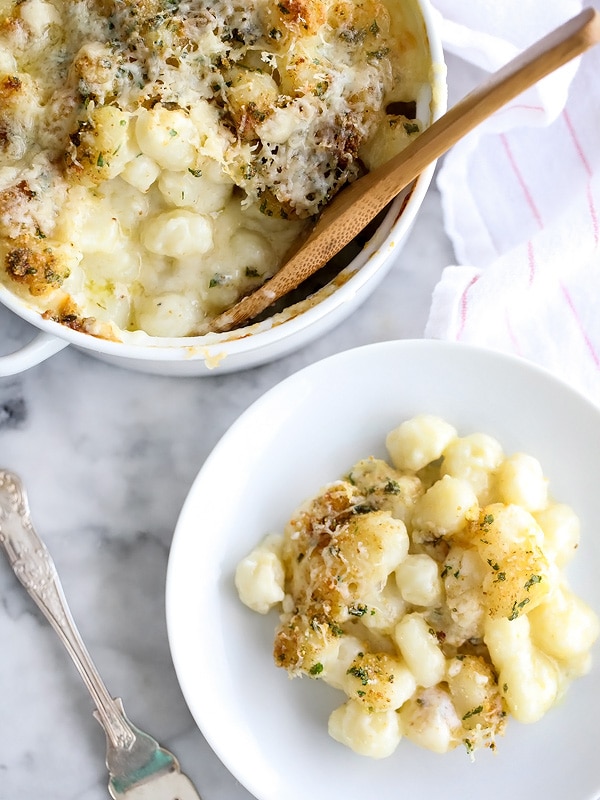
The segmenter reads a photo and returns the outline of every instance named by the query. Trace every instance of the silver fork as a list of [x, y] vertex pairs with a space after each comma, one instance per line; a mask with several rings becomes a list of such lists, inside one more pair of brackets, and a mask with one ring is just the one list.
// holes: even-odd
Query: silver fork
[[106, 764], [109, 774], [108, 789], [113, 800], [202, 800], [190, 780], [181, 772], [178, 761], [172, 753], [159, 745], [151, 736], [135, 727], [126, 716], [121, 699], [111, 696], [92, 661], [75, 624], [66, 601], [53, 559], [32, 525], [26, 492], [18, 476], [8, 470], [0, 470], [0, 542], [17, 577], [55, 630], [71, 656], [96, 705], [94, 715], [105, 731], [107, 744], [106, 753]]

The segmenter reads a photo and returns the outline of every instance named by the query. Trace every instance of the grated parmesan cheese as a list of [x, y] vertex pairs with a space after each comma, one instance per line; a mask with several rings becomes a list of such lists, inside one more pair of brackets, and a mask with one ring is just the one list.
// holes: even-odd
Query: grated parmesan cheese
[[[193, 336], [211, 319], [271, 276], [298, 235], [340, 188], [402, 148], [429, 120], [416, 118], [415, 105], [430, 82], [430, 62], [425, 29], [414, 0], [243, 0], [0, 0], [0, 280], [47, 316], [95, 335], [120, 338], [121, 332], [141, 330], [160, 336]], [[186, 230], [185, 241], [175, 242], [179, 230]]]

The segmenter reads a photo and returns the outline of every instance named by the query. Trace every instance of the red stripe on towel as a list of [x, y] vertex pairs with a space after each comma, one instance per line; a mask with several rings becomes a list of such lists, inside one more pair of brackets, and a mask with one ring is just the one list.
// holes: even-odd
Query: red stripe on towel
[[[567, 127], [577, 153], [589, 179], [593, 176], [593, 171], [583, 149], [572, 121], [566, 109], [564, 109], [563, 116]], [[600, 230], [599, 229], [598, 214], [595, 205], [590, 183], [588, 181], [587, 192], [587, 199], [593, 231], [595, 246], [598, 247]]]
[[457, 340], [461, 340], [467, 320], [468, 312], [468, 293], [471, 288], [479, 279], [479, 275], [475, 275], [467, 285], [463, 291], [460, 301], [459, 310], [460, 308], [459, 326], [457, 332]]
[[591, 184], [588, 182], [587, 191], [587, 198], [591, 219], [594, 238], [595, 247], [598, 248], [600, 237], [599, 223], [594, 201]]
[[533, 246], [531, 239], [530, 239], [527, 244], [528, 263], [529, 271], [529, 286], [531, 286], [533, 282], [535, 276], [536, 268], [536, 264], [534, 251]]
[[578, 326], [586, 346], [595, 364], [597, 369], [600, 369], [600, 359], [587, 333], [584, 325], [578, 313], [572, 298], [568, 290], [565, 285], [561, 283], [560, 286], [564, 297], [569, 307]]
[[593, 173], [576, 133], [574, 126], [566, 109], [565, 109], [563, 113], [564, 118], [575, 147], [577, 153], [581, 161], [588, 176], [591, 177]]
[[543, 229], [544, 225], [539, 211], [535, 203], [530, 190], [515, 159], [505, 134], [501, 134], [500, 137], [508, 159], [518, 181], [524, 194], [526, 201], [529, 206], [533, 216], [541, 229]]

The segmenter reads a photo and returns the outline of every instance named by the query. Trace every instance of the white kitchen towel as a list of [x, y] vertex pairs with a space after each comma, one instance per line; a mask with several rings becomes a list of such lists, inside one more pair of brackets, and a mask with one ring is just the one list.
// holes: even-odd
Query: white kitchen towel
[[[425, 336], [488, 346], [522, 356], [548, 368], [600, 404], [600, 44], [580, 58], [540, 83], [456, 145], [445, 158], [438, 176], [445, 228], [455, 248], [456, 264], [446, 267], [434, 291]], [[448, 80], [451, 103], [466, 91], [474, 80], [501, 66], [517, 52], [581, 10], [582, 4], [574, 0], [478, 0], [431, 0], [438, 12], [449, 66]], [[600, 9], [600, 0], [588, 4]]]

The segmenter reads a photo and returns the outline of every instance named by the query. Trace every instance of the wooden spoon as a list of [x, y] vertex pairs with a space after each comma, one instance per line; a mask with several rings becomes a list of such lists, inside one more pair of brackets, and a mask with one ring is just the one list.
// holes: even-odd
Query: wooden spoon
[[295, 288], [324, 265], [363, 229], [383, 208], [428, 166], [480, 123], [532, 85], [600, 41], [600, 13], [589, 7], [527, 49], [459, 102], [418, 136], [402, 151], [386, 163], [348, 186], [333, 199], [320, 216], [306, 240], [270, 280], [213, 320], [209, 329], [220, 332], [233, 329], [254, 318], [273, 303]]

